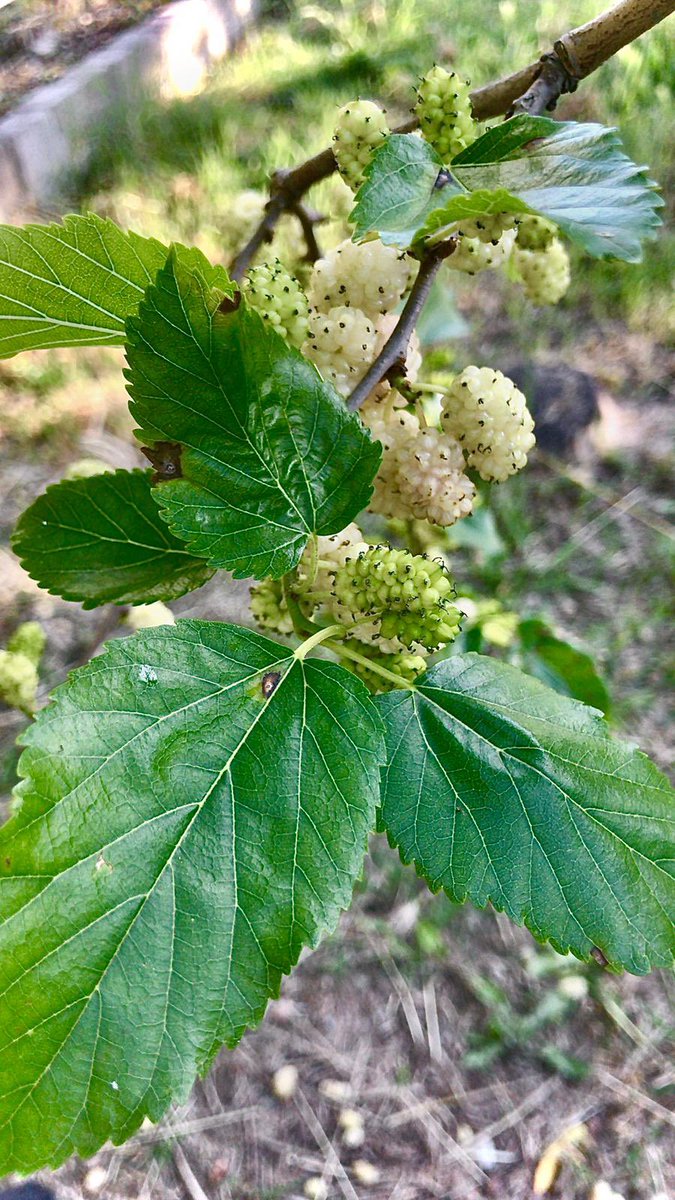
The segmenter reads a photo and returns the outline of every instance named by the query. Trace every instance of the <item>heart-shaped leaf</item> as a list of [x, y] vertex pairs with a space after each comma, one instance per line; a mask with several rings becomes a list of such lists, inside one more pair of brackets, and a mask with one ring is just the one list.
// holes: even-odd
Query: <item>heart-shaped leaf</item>
[[9, 357], [21, 351], [64, 346], [114, 345], [124, 343], [126, 317], [136, 312], [146, 287], [167, 258], [167, 248], [156, 240], [124, 232], [108, 220], [89, 214], [65, 217], [63, 225], [0, 226], [0, 358]]
[[148, 1117], [157, 1122], [172, 1100], [185, 1101], [196, 1073], [206, 1067], [223, 1041], [232, 1046], [261, 1015], [305, 945], [314, 946], [349, 903], [374, 820], [383, 750], [380, 719], [363, 683], [335, 664], [308, 661], [252, 632], [217, 623], [184, 621], [110, 643], [105, 654], [73, 674], [25, 736], [19, 811], [0, 833], [0, 1174], [57, 1165], [74, 1152], [89, 1155], [107, 1140], [122, 1142]]
[[598, 712], [554, 692], [512, 667], [474, 653], [450, 658], [432, 669], [416, 689], [378, 697], [389, 744], [389, 763], [384, 777], [382, 817], [386, 831], [406, 862], [412, 861], [434, 891], [443, 887], [454, 900], [494, 905], [560, 951], [588, 959], [600, 950], [611, 966], [639, 973], [670, 964], [675, 956], [675, 794], [663, 775], [642, 754], [612, 738]]
[[151, 490], [150, 472], [121, 470], [77, 480], [66, 480], [49, 487], [20, 517], [11, 543], [27, 572], [47, 591], [91, 608], [104, 603], [135, 604], [174, 599], [204, 584], [214, 573], [204, 560], [190, 554], [161, 518]]
[[181, 479], [160, 484], [155, 493], [165, 520], [192, 552], [240, 576], [280, 576], [295, 566], [310, 535], [336, 533], [367, 505], [381, 453], [379, 444], [372, 442], [355, 414], [350, 414], [332, 386], [322, 380], [316, 368], [283, 341], [255, 311], [224, 296], [219, 280], [204, 259], [199, 268], [175, 250], [144, 298], [138, 317], [129, 322], [127, 353], [131, 411], [141, 427], [140, 437], [151, 443], [166, 440], [182, 444]]

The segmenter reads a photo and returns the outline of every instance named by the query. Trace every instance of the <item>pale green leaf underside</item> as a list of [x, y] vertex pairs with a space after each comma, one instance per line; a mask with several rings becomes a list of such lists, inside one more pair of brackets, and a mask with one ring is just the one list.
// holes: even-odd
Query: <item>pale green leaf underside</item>
[[66, 217], [62, 225], [0, 226], [0, 358], [10, 357], [22, 351], [65, 346], [120, 345], [124, 342], [125, 319], [137, 311], [142, 294], [167, 257], [167, 248], [153, 239], [122, 231], [111, 221], [89, 214]]
[[299, 662], [289, 651], [250, 631], [216, 623], [185, 621], [110, 643], [106, 653], [72, 675], [25, 736], [19, 813], [0, 831], [0, 1174], [56, 1165], [74, 1151], [88, 1155], [108, 1139], [122, 1143], [147, 1115], [156, 1122], [172, 1100], [185, 1100], [196, 1072], [207, 1065], [222, 1042], [233, 1045], [261, 1015], [305, 945], [314, 945], [349, 903], [375, 815], [383, 750], [379, 716], [363, 685], [339, 666], [322, 662]]
[[448, 233], [455, 222], [501, 211], [539, 213], [551, 220], [571, 239], [593, 256], [638, 261], [643, 240], [653, 237], [660, 222], [657, 209], [663, 204], [647, 174], [624, 154], [616, 132], [597, 124], [561, 123], [546, 117], [517, 116], [489, 130], [455, 158], [439, 179], [439, 163], [415, 134], [390, 136], [373, 157], [366, 180], [359, 191], [353, 217], [358, 238], [377, 231], [383, 241], [405, 247], [432, 234]]
[[182, 252], [173, 254], [146, 295], [137, 318], [129, 322], [127, 353], [131, 410], [142, 431], [137, 435], [148, 443], [168, 440], [182, 445], [181, 478], [158, 486], [155, 495], [168, 525], [192, 552], [239, 576], [280, 576], [295, 567], [310, 535], [337, 533], [367, 505], [381, 453], [355, 414], [349, 412], [333, 388], [244, 301], [233, 311], [221, 311], [222, 291], [208, 264], [187, 263]]
[[151, 471], [119, 471], [77, 480], [66, 480], [51, 486], [21, 515], [12, 540], [13, 549], [32, 578], [48, 591], [89, 608], [106, 603], [135, 604], [174, 599], [204, 584], [215, 573], [204, 561], [190, 554], [162, 520], [151, 489]]
[[588, 959], [597, 946], [612, 966], [640, 973], [671, 964], [675, 951], [675, 794], [664, 777], [642, 754], [610, 737], [607, 727], [595, 711], [556, 693], [512, 667], [474, 654], [450, 658], [431, 670], [417, 690], [378, 697], [388, 739], [389, 761], [383, 784], [383, 818], [388, 834], [406, 862], [413, 861], [435, 891], [442, 887], [457, 901], [469, 899], [481, 907], [489, 902], [560, 950]]

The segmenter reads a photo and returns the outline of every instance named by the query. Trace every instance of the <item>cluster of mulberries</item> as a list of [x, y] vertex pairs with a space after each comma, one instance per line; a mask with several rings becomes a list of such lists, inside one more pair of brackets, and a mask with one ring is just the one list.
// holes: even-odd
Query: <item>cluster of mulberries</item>
[[454, 592], [452, 581], [444, 565], [423, 555], [417, 557], [408, 551], [383, 545], [365, 546], [347, 557], [343, 566], [336, 570], [333, 588], [337, 612], [348, 615], [347, 623], [367, 618], [376, 623], [380, 637], [387, 639], [394, 638], [408, 648], [420, 646], [430, 651], [454, 639], [459, 631], [460, 613], [450, 602]]
[[332, 307], [345, 306], [359, 309], [372, 319], [386, 313], [397, 305], [409, 286], [413, 261], [393, 247], [385, 246], [379, 239], [357, 245], [348, 238], [315, 263], [308, 291], [309, 303], [317, 312], [328, 312]]
[[251, 612], [258, 625], [265, 630], [284, 635], [290, 635], [293, 631], [293, 623], [283, 593], [282, 585], [279, 580], [266, 579], [252, 585], [250, 591], [250, 604]]
[[393, 519], [419, 519], [441, 526], [450, 526], [472, 511], [475, 487], [464, 471], [465, 465], [461, 447], [456, 439], [431, 427], [421, 428], [418, 417], [404, 410], [377, 404], [371, 401], [362, 414], [373, 435], [384, 447], [382, 464], [374, 481], [374, 490], [370, 505], [372, 511]]
[[343, 106], [339, 111], [333, 137], [334, 154], [340, 174], [347, 184], [355, 191], [359, 188], [364, 179], [364, 172], [373, 152], [384, 140], [390, 132], [385, 113], [377, 105], [370, 101], [357, 99]]
[[37, 622], [27, 622], [18, 627], [5, 649], [0, 649], [0, 701], [31, 715], [35, 706], [39, 680], [38, 669], [46, 641], [43, 629]]
[[507, 214], [499, 214], [495, 216], [463, 221], [457, 225], [455, 232], [460, 236], [457, 247], [447, 260], [449, 268], [473, 275], [487, 269], [493, 269], [503, 265], [509, 257], [513, 249], [516, 239], [515, 219]]
[[558, 303], [568, 290], [571, 280], [570, 261], [565, 247], [559, 238], [554, 237], [544, 249], [523, 249], [518, 242], [513, 251], [512, 258], [513, 264], [527, 296], [535, 305], [550, 305]]
[[302, 349], [303, 354], [315, 364], [324, 378], [331, 381], [340, 395], [347, 397], [365, 373], [375, 356], [376, 332], [374, 323], [359, 309], [341, 305], [322, 313], [312, 310], [310, 314], [308, 334]]
[[415, 109], [424, 138], [433, 146], [444, 162], [448, 162], [474, 141], [477, 135], [476, 126], [472, 118], [469, 81], [462, 79], [454, 72], [448, 72], [437, 64], [422, 79], [418, 89]]
[[309, 308], [307, 298], [298, 281], [277, 258], [250, 269], [244, 288], [248, 301], [275, 330], [290, 344], [299, 348], [307, 337]]
[[517, 219], [517, 244], [520, 249], [532, 251], [541, 251], [547, 249], [556, 236], [556, 226], [545, 218], [537, 215], [524, 214]]
[[444, 395], [441, 422], [444, 431], [457, 439], [466, 455], [468, 465], [476, 470], [485, 481], [501, 482], [526, 465], [528, 453], [535, 444], [534, 424], [524, 396], [513, 383], [498, 370], [470, 366], [454, 379]]

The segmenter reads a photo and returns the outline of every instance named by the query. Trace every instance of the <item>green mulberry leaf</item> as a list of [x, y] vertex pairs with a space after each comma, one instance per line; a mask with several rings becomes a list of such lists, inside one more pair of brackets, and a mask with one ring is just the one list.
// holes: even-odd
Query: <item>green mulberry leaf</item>
[[172, 1100], [185, 1101], [196, 1073], [205, 1069], [222, 1043], [232, 1046], [257, 1021], [305, 946], [315, 946], [349, 903], [375, 817], [383, 749], [379, 715], [363, 684], [334, 663], [307, 661], [251, 631], [217, 623], [182, 621], [109, 644], [106, 653], [74, 673], [24, 736], [18, 811], [0, 832], [0, 1174], [57, 1165], [72, 1153], [91, 1154], [108, 1139], [120, 1144], [138, 1128], [145, 1116], [157, 1122]]
[[[373, 157], [366, 183], [360, 189], [353, 214], [358, 238], [377, 231], [382, 240], [404, 248], [433, 234], [438, 238], [458, 221], [502, 211], [538, 213], [557, 224], [566, 235], [593, 256], [639, 261], [642, 241], [654, 237], [660, 222], [657, 209], [663, 204], [645, 171], [624, 154], [616, 132], [603, 126], [520, 115], [489, 130], [466, 149], [439, 175], [439, 165], [420, 149], [420, 139], [413, 134], [392, 136]], [[408, 201], [399, 208], [396, 201], [399, 173], [406, 183], [403, 192]]]
[[442, 160], [430, 144], [416, 135], [393, 134], [389, 136], [373, 154], [365, 172], [365, 180], [358, 192], [350, 220], [354, 225], [354, 239], [359, 240], [371, 232], [377, 232], [384, 243], [405, 247], [411, 245], [429, 213], [437, 209], [448, 193], [462, 193], [464, 189], [451, 181], [444, 181], [442, 189], [436, 189], [443, 166]]
[[406, 862], [413, 862], [434, 891], [443, 888], [454, 899], [484, 906], [489, 902], [559, 950], [588, 960], [596, 947], [613, 967], [639, 973], [670, 964], [675, 954], [675, 794], [665, 778], [644, 755], [612, 738], [598, 712], [550, 690], [513, 667], [477, 654], [452, 657], [431, 670], [414, 692], [395, 692], [378, 698], [389, 744], [389, 762], [384, 776], [382, 815], [386, 831]]
[[65, 217], [63, 225], [0, 226], [0, 359], [22, 351], [65, 346], [115, 345], [124, 343], [126, 317], [136, 312], [146, 287], [167, 258], [168, 249], [156, 240], [124, 232], [111, 222], [89, 213]]
[[295, 567], [310, 535], [336, 533], [367, 505], [382, 451], [315, 368], [285, 342], [244, 300], [230, 302], [205, 261], [200, 268], [175, 251], [146, 294], [138, 318], [129, 321], [127, 353], [131, 410], [142, 429], [138, 436], [151, 443], [166, 440], [182, 445], [181, 478], [160, 484], [155, 494], [165, 520], [191, 551], [239, 576], [278, 577]]
[[174, 599], [204, 584], [214, 573], [203, 560], [192, 556], [167, 527], [152, 496], [150, 472], [121, 470], [77, 480], [68, 480], [52, 485], [22, 514], [11, 542], [25, 569], [46, 590], [65, 599], [79, 601], [88, 609], [105, 603], [132, 604]]

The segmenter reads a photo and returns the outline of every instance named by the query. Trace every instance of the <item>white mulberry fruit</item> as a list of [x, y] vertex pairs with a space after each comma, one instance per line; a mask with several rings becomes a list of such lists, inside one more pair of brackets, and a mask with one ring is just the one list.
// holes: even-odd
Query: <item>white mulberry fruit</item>
[[348, 238], [316, 262], [309, 288], [309, 302], [317, 311], [326, 312], [337, 305], [357, 308], [373, 319], [395, 307], [407, 289], [410, 277], [409, 258], [393, 247], [387, 247], [379, 239], [357, 245]]
[[444, 162], [448, 162], [474, 141], [477, 135], [477, 127], [472, 118], [469, 81], [462, 79], [454, 72], [449, 72], [437, 64], [421, 79], [415, 109], [424, 138], [433, 146]]
[[350, 102], [339, 110], [333, 138], [333, 150], [340, 174], [347, 184], [355, 191], [359, 188], [364, 179], [364, 171], [369, 162], [373, 152], [390, 133], [385, 113], [373, 102], [359, 99]]
[[348, 396], [367, 370], [374, 357], [376, 331], [373, 323], [360, 309], [343, 306], [331, 308], [326, 314], [311, 310], [308, 335], [303, 347], [303, 354], [315, 364], [324, 378], [331, 381], [339, 393], [344, 397]]
[[467, 462], [486, 481], [501, 482], [526, 465], [528, 453], [535, 444], [534, 424], [524, 396], [510, 379], [497, 370], [469, 366], [455, 378], [444, 396], [441, 422], [444, 430], [458, 440], [467, 457]]
[[284, 635], [290, 635], [293, 631], [293, 623], [283, 593], [282, 585], [279, 580], [266, 579], [251, 586], [250, 593], [250, 603], [251, 613], [260, 627], [266, 630]]
[[[359, 642], [358, 653], [375, 664], [398, 676], [403, 681], [413, 683], [425, 670], [427, 665], [426, 658], [421, 654], [414, 654], [407, 650], [398, 651], [393, 653], [383, 653], [380, 648]], [[365, 663], [357, 662], [346, 657], [342, 661], [342, 665], [361, 678], [372, 693], [379, 693], [391, 690], [397, 686]], [[345, 645], [349, 646], [353, 639], [346, 639]]]
[[299, 348], [307, 336], [309, 307], [307, 298], [298, 281], [277, 258], [250, 269], [244, 288], [249, 304], [290, 344]]
[[571, 279], [569, 256], [563, 243], [556, 237], [545, 250], [538, 251], [522, 249], [516, 244], [513, 253], [512, 260], [528, 299], [535, 305], [550, 305], [558, 303], [568, 290]]
[[521, 249], [532, 251], [539, 251], [547, 249], [556, 236], [557, 227], [545, 218], [537, 215], [521, 214], [517, 220], [517, 246]]
[[474, 275], [485, 270], [498, 268], [504, 264], [513, 250], [517, 232], [513, 228], [505, 229], [495, 242], [494, 239], [485, 241], [478, 236], [469, 236], [475, 223], [465, 222], [455, 230], [460, 236], [458, 244], [453, 253], [449, 255], [446, 261], [450, 269], [458, 270], [470, 275]]

